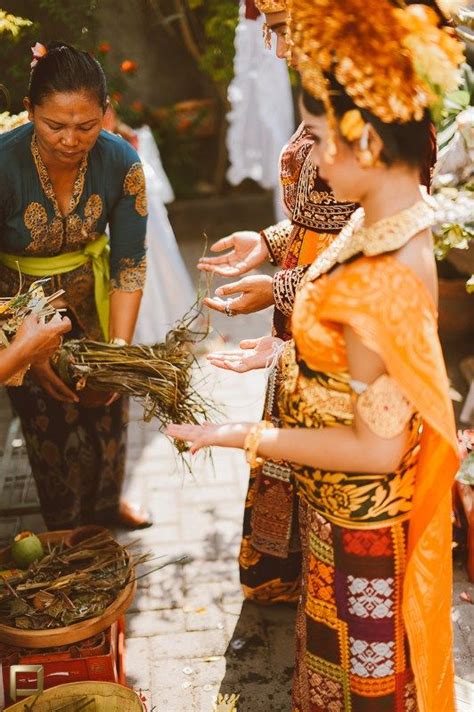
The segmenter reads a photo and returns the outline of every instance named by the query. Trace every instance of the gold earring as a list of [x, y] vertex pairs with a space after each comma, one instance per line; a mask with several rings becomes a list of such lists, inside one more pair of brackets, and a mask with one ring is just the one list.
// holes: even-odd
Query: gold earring
[[374, 157], [372, 153], [369, 149], [365, 149], [360, 152], [358, 158], [359, 165], [363, 168], [370, 168], [375, 165], [375, 161]]
[[367, 122], [364, 126], [360, 137], [359, 144], [358, 162], [362, 168], [369, 168], [373, 166], [374, 162], [374, 158], [372, 153], [369, 147], [369, 135], [370, 127]]
[[265, 48], [268, 50], [272, 50], [272, 32], [270, 28], [268, 26], [265, 22], [262, 29], [263, 35]]

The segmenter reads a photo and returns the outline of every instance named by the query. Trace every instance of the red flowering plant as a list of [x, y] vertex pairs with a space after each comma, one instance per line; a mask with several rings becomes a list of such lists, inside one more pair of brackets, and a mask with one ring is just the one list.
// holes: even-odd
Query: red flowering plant
[[113, 52], [113, 45], [107, 41], [101, 41], [97, 47], [96, 53], [106, 73], [109, 87], [109, 94], [113, 108], [122, 119], [135, 126], [144, 123], [145, 106], [140, 102], [136, 100], [129, 104], [126, 100], [129, 79], [135, 75], [139, 69], [139, 65], [134, 59], [128, 58], [120, 60], [118, 64], [114, 61]]
[[120, 65], [120, 69], [122, 73], [131, 75], [135, 74], [138, 68], [138, 64], [134, 60], [128, 59], [124, 59]]

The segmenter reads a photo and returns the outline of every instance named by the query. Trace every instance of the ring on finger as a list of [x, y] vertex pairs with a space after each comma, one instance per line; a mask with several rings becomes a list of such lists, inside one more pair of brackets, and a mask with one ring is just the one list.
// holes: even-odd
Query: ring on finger
[[234, 316], [234, 313], [231, 307], [231, 303], [230, 301], [225, 304], [224, 311], [227, 317], [232, 317]]

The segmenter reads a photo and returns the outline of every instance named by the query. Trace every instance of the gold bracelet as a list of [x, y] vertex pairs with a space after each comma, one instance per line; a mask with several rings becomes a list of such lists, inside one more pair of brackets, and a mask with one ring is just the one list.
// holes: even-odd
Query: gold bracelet
[[124, 339], [119, 337], [115, 337], [109, 341], [110, 346], [111, 345], [118, 346], [127, 346], [130, 344]]
[[274, 427], [272, 423], [268, 421], [262, 421], [252, 426], [248, 434], [246, 435], [244, 443], [244, 449], [247, 462], [252, 469], [263, 464], [264, 459], [256, 455], [263, 432], [268, 429], [273, 429]]

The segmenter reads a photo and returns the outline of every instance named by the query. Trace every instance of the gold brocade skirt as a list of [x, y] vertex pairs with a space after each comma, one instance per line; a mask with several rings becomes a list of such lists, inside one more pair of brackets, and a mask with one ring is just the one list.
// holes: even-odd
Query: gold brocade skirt
[[[398, 468], [392, 473], [335, 472], [294, 465], [294, 474], [299, 497], [332, 522], [341, 526], [357, 529], [375, 528], [408, 519], [410, 515], [421, 436], [421, 419], [416, 413], [410, 421], [409, 434], [405, 453]], [[311, 371], [304, 363], [296, 364], [294, 349], [286, 349], [282, 366], [282, 385], [279, 395], [279, 411], [283, 427], [298, 427], [315, 428], [349, 426], [353, 420], [353, 407], [348, 373], [328, 373]]]
[[[296, 655], [291, 712], [417, 712], [416, 691], [402, 612], [402, 598], [410, 511], [418, 458], [421, 426], [419, 415], [412, 418], [406, 452], [396, 472], [379, 474], [333, 472], [298, 466], [293, 468], [299, 502], [299, 521], [302, 550], [302, 594], [298, 607], [296, 633]], [[316, 428], [348, 426], [353, 420], [351, 392], [348, 373], [331, 374], [311, 371], [294, 359], [294, 351], [288, 350], [283, 366], [279, 410], [283, 426]]]

